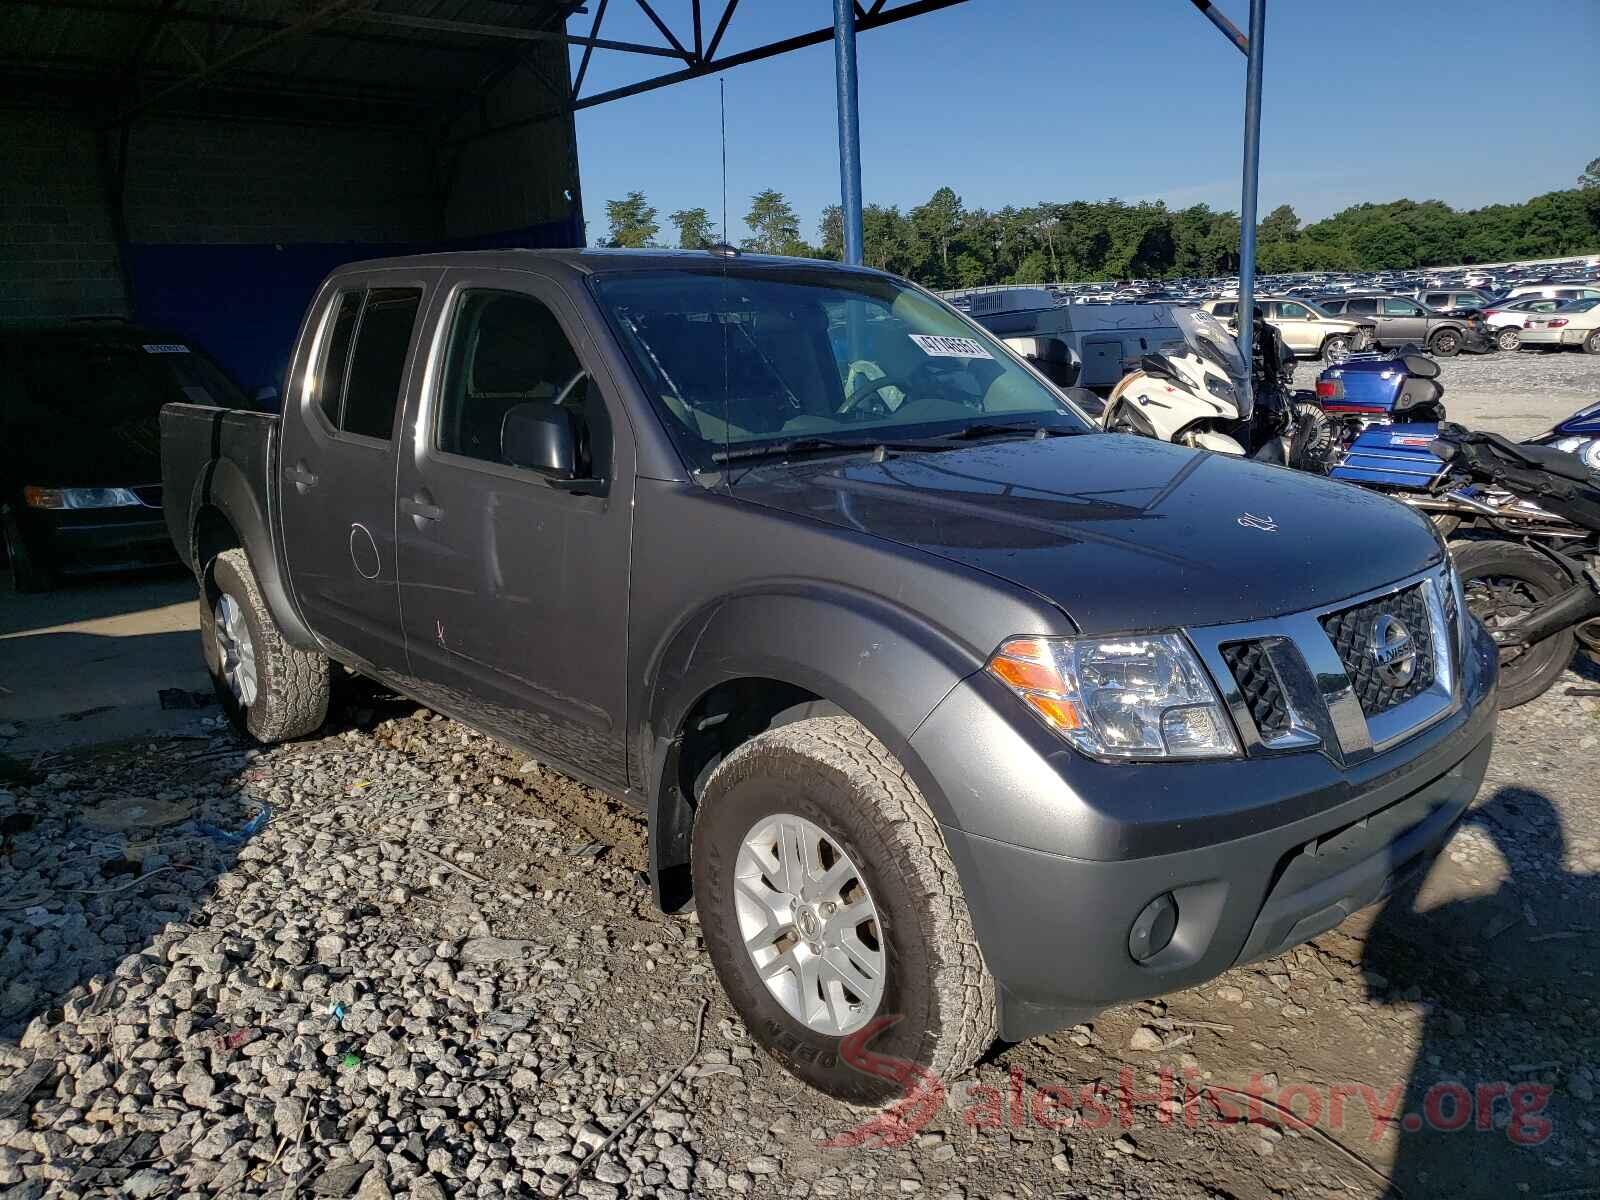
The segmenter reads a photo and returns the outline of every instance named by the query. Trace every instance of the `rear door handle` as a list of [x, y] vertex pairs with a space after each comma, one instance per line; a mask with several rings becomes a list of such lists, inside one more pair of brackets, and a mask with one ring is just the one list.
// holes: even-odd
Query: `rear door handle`
[[437, 521], [442, 515], [442, 509], [421, 495], [413, 498], [402, 498], [399, 503], [399, 507], [402, 512], [419, 520], [428, 521]]
[[315, 486], [319, 478], [307, 468], [304, 462], [300, 461], [284, 472], [286, 478], [290, 480], [301, 493]]

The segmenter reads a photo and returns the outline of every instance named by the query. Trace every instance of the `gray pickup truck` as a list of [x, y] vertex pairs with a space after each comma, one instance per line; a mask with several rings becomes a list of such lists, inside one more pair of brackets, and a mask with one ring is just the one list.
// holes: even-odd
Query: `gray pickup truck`
[[366, 263], [337, 270], [316, 293], [293, 351], [281, 417], [182, 404], [162, 411], [163, 479], [171, 534], [200, 584], [203, 651], [230, 716], [262, 742], [309, 735], [326, 719], [330, 661], [348, 665], [639, 808], [648, 820], [649, 873], [663, 907], [695, 903], [720, 980], [755, 1037], [794, 1074], [834, 1095], [871, 1103], [896, 1093], [883, 1073], [858, 1070], [860, 1048], [948, 1075], [966, 1069], [998, 1035], [1015, 1041], [1082, 1019], [1110, 1004], [1190, 986], [1324, 932], [1431, 860], [1481, 785], [1493, 738], [1496, 658], [1429, 523], [1398, 503], [1319, 478], [1096, 429], [1079, 405], [982, 329], [922, 289], [878, 272], [735, 252], [468, 252]]

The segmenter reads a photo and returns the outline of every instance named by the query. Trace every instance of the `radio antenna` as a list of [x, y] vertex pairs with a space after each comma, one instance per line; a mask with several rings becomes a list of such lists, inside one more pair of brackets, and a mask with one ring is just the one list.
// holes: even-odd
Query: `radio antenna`
[[727, 211], [727, 150], [726, 127], [726, 97], [725, 78], [719, 78], [719, 90], [721, 117], [721, 162], [722, 184], [722, 233], [721, 240], [724, 244], [728, 244]]

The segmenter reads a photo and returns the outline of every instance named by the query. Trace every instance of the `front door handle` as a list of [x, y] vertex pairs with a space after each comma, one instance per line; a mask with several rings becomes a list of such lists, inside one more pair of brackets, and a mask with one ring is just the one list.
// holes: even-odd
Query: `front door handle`
[[284, 472], [285, 477], [303, 494], [318, 483], [318, 477], [307, 468], [303, 459]]
[[400, 511], [420, 521], [437, 521], [442, 515], [442, 509], [430, 502], [430, 498], [424, 494], [409, 498], [404, 498], [399, 501]]

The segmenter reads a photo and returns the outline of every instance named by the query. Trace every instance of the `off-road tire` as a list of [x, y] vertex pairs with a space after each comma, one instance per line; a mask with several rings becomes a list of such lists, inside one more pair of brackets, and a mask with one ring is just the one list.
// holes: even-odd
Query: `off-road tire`
[[[329, 660], [321, 653], [294, 648], [284, 640], [269, 610], [243, 548], [224, 551], [213, 561], [199, 600], [202, 646], [206, 664], [223, 710], [238, 730], [264, 745], [309, 735], [321, 727], [327, 716], [330, 695]], [[214, 604], [222, 593], [230, 594], [241, 607], [255, 651], [258, 690], [254, 702], [244, 706], [234, 695], [223, 674], [215, 627]]]
[[1458, 330], [1446, 328], [1436, 331], [1428, 343], [1429, 352], [1437, 357], [1452, 357], [1460, 352], [1464, 339], [1462, 334]]
[[[1548, 600], [1572, 587], [1572, 579], [1543, 553], [1522, 545], [1501, 540], [1488, 540], [1466, 543], [1453, 550], [1453, 560], [1461, 576], [1469, 607], [1473, 607], [1473, 583], [1493, 579], [1512, 581], [1536, 603]], [[1570, 629], [1561, 631], [1513, 656], [1501, 655], [1498, 708], [1514, 708], [1541, 696], [1560, 676], [1572, 661], [1576, 643], [1575, 633]]]
[[1519, 349], [1521, 345], [1521, 337], [1520, 330], [1514, 327], [1502, 327], [1496, 334], [1496, 343], [1501, 351], [1513, 352]]
[[874, 1017], [899, 1017], [866, 1043], [871, 1052], [914, 1062], [948, 1081], [969, 1069], [996, 1037], [996, 988], [979, 952], [964, 895], [936, 820], [913, 781], [888, 749], [854, 719], [827, 715], [773, 728], [733, 750], [707, 780], [696, 814], [690, 859], [697, 907], [708, 950], [724, 988], [754, 1038], [786, 1070], [832, 1097], [871, 1106], [902, 1098], [905, 1087], [850, 1065], [840, 1054], [846, 1039], [817, 1033], [790, 1016], [762, 983], [741, 936], [734, 906], [734, 868], [743, 838], [760, 818], [780, 811], [805, 817], [825, 830], [857, 865], [877, 907], [886, 961], [886, 986]]
[[48, 565], [39, 561], [37, 557], [26, 544], [12, 516], [4, 520], [3, 536], [13, 581], [14, 590], [19, 593], [38, 593], [50, 590], [54, 585], [55, 580], [54, 573]]

